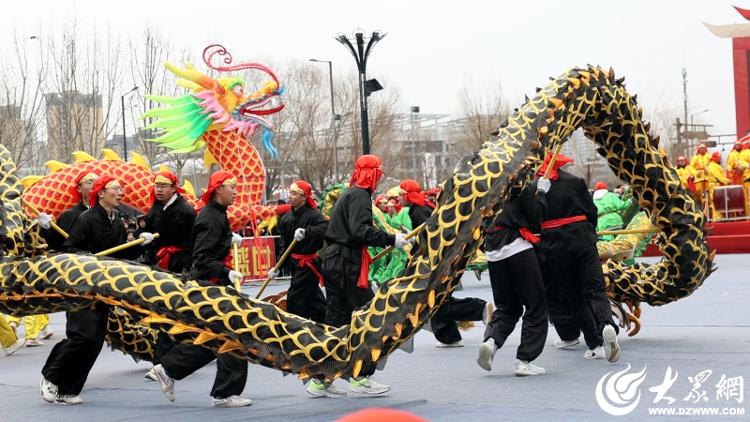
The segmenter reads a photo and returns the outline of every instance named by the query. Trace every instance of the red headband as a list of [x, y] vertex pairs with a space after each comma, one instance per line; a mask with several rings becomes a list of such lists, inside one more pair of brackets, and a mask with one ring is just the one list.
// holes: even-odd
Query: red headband
[[152, 186], [150, 202], [153, 204], [156, 199], [155, 188], [156, 183], [168, 183], [167, 181], [171, 182], [171, 185], [175, 186], [176, 192], [181, 194], [185, 194], [185, 190], [179, 186], [179, 178], [175, 174], [170, 171], [163, 171], [156, 173], [154, 180], [154, 186]]
[[[549, 180], [557, 180], [559, 176], [557, 170], [561, 167], [569, 163], [573, 163], [573, 159], [564, 155], [561, 153], [559, 153], [555, 161], [552, 169], [549, 175]], [[546, 172], [550, 162], [553, 152], [550, 151], [545, 158], [545, 160], [542, 165], [539, 169], [536, 174], [538, 176], [544, 176]]]
[[383, 174], [380, 158], [375, 155], [368, 154], [359, 157], [355, 163], [355, 168], [350, 181], [350, 187], [355, 186], [372, 191], [374, 190]]
[[105, 189], [106, 185], [113, 181], [118, 181], [113, 176], [105, 175], [100, 177], [95, 181], [89, 194], [89, 203], [92, 208], [97, 204], [98, 200], [98, 193]]
[[317, 204], [313, 198], [312, 193], [312, 186], [307, 182], [303, 180], [298, 180], [293, 182], [290, 186], [290, 190], [298, 192], [303, 194], [306, 198], [306, 204], [312, 208], [317, 210]]
[[421, 191], [419, 184], [413, 179], [406, 179], [400, 183], [399, 187], [404, 191], [403, 195], [408, 202], [415, 204], [419, 206], [424, 206], [426, 203], [426, 197]]
[[214, 173], [210, 176], [209, 183], [206, 192], [201, 195], [201, 200], [207, 205], [210, 201], [215, 190], [219, 187], [223, 185], [226, 181], [235, 178], [232, 174], [228, 172], [223, 170], [219, 170]]

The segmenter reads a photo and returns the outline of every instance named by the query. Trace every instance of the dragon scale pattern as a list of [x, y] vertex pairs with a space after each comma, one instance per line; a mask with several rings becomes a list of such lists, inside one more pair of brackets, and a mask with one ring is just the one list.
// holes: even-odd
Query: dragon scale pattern
[[[596, 67], [570, 70], [554, 80], [513, 113], [482, 150], [461, 162], [446, 183], [434, 212], [418, 236], [403, 275], [383, 285], [368, 305], [355, 311], [349, 325], [337, 328], [311, 322], [283, 311], [267, 303], [247, 298], [231, 289], [181, 281], [171, 275], [125, 262], [71, 254], [30, 255], [28, 247], [8, 247], [0, 262], [0, 311], [20, 315], [76, 309], [96, 303], [123, 308], [141, 325], [168, 333], [178, 341], [200, 344], [222, 352], [232, 352], [258, 364], [297, 374], [303, 379], [319, 374], [329, 379], [358, 375], [364, 363], [378, 362], [407, 340], [424, 324], [456, 286], [470, 257], [482, 242], [483, 227], [497, 213], [510, 185], [530, 183], [538, 157], [565, 140], [580, 126], [593, 141], [618, 177], [630, 183], [640, 204], [659, 228], [664, 259], [656, 264], [627, 267], [617, 263], [605, 264], [605, 278], [611, 299], [662, 305], [689, 295], [702, 284], [710, 271], [711, 257], [703, 237], [704, 217], [680, 185], [677, 175], [662, 159], [636, 104], [613, 74]], [[1, 233], [34, 231], [22, 217], [16, 194], [10, 214], [4, 216]], [[8, 153], [1, 151], [4, 191], [20, 190], [9, 175]]]

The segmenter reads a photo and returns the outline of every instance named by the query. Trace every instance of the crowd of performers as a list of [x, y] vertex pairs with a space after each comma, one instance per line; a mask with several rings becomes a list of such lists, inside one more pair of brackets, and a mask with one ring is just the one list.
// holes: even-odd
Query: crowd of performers
[[700, 144], [694, 156], [689, 160], [684, 156], [678, 156], [676, 164], [676, 168], [683, 186], [688, 189], [703, 207], [707, 207], [713, 218], [718, 219], [726, 216], [722, 215], [721, 210], [717, 210], [714, 205], [714, 197], [715, 189], [722, 186], [734, 185], [742, 186], [744, 209], [745, 216], [750, 216], [748, 208], [750, 187], [750, 139], [746, 137], [736, 141], [727, 158], [726, 166], [722, 168], [722, 160], [721, 153], [717, 151], [709, 152], [705, 144]]
[[[601, 215], [584, 181], [561, 168], [573, 161], [562, 155], [551, 161], [549, 155], [539, 169], [536, 180], [524, 188], [515, 185], [498, 215], [485, 228], [484, 253], [488, 262], [494, 305], [478, 298], [449, 296], [425, 327], [432, 331], [440, 348], [462, 347], [459, 324], [482, 320], [487, 328], [476, 360], [481, 368], [491, 371], [494, 353], [502, 346], [522, 317], [521, 339], [513, 371], [518, 377], [545, 374], [545, 369], [533, 363], [543, 351], [550, 321], [561, 338], [553, 343], [559, 349], [577, 346], [581, 332], [586, 345], [585, 359], [619, 360], [620, 350], [609, 301], [605, 293], [603, 275], [596, 245], [598, 220]], [[289, 211], [281, 217], [278, 227], [282, 249], [291, 248], [291, 280], [287, 295], [287, 311], [333, 327], [349, 324], [352, 312], [368, 303], [374, 296], [373, 289], [400, 274], [414, 241], [406, 234], [423, 226], [436, 206], [439, 191], [423, 191], [415, 180], [406, 180], [378, 196], [378, 187], [383, 175], [380, 159], [372, 154], [357, 158], [349, 186], [338, 198], [329, 216], [319, 210], [310, 184], [299, 179], [289, 186]], [[139, 234], [143, 244], [117, 252], [114, 257], [122, 259], [146, 258], [144, 263], [184, 276], [186, 280], [233, 287], [243, 276], [232, 267], [232, 246], [243, 238], [231, 231], [226, 210], [234, 202], [236, 181], [230, 173], [221, 170], [212, 174], [202, 199], [206, 206], [197, 214], [181, 194], [178, 177], [167, 170], [155, 174], [151, 209], [145, 219], [146, 229]], [[126, 243], [127, 233], [117, 209], [123, 191], [117, 179], [88, 172], [76, 181], [77, 204], [59, 216], [57, 224], [70, 235], [66, 240], [51, 229], [51, 217], [42, 213], [37, 219], [52, 250], [93, 254]], [[42, 398], [49, 403], [80, 404], [80, 394], [105, 340], [106, 305], [99, 304], [86, 309], [67, 312], [66, 337], [54, 346], [43, 368], [40, 386]], [[251, 405], [251, 400], [242, 396], [247, 379], [248, 361], [196, 345], [175, 343], [165, 334], [160, 334], [155, 365], [145, 377], [158, 382], [166, 399], [175, 401], [175, 383], [216, 359], [216, 378], [210, 393], [213, 407], [239, 407]], [[383, 395], [391, 388], [372, 379], [376, 365], [364, 366], [359, 377], [348, 379], [349, 391], [366, 395]], [[310, 395], [322, 397], [345, 397], [348, 392], [323, 379], [313, 378], [304, 387]], [[0, 316], [0, 337], [7, 352], [20, 347], [6, 321]], [[391, 246], [395, 249], [374, 263], [371, 258], [383, 248]], [[41, 325], [35, 336], [49, 334]], [[268, 275], [271, 280], [279, 275], [273, 268]]]

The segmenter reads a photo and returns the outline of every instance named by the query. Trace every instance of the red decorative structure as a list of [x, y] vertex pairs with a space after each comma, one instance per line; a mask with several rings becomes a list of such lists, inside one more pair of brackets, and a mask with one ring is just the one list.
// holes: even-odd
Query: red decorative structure
[[[704, 25], [715, 35], [722, 38], [731, 38], [733, 47], [733, 58], [736, 112], [736, 131], [738, 138], [750, 133], [750, 23], [742, 24], [720, 25], [713, 25], [704, 22]], [[740, 15], [750, 22], [750, 10], [741, 8], [734, 6]]]

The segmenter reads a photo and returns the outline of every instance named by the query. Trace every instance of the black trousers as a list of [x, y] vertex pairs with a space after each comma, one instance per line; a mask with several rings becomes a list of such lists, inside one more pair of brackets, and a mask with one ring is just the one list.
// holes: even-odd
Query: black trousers
[[[349, 324], [351, 320], [351, 315], [354, 310], [367, 304], [375, 296], [370, 287], [364, 288], [356, 287], [360, 270], [360, 250], [333, 244], [328, 247], [326, 256], [322, 265], [323, 274], [325, 279], [326, 297], [327, 304], [326, 309], [325, 323], [337, 327]], [[376, 363], [364, 363], [360, 372], [360, 376], [369, 376], [375, 373]]]
[[168, 375], [176, 380], [182, 380], [215, 359], [217, 363], [217, 370], [215, 380], [210, 395], [215, 398], [225, 398], [242, 393], [246, 385], [248, 368], [248, 362], [228, 353], [220, 354], [204, 347], [190, 344], [179, 344], [161, 357], [161, 363]]
[[533, 249], [527, 249], [500, 261], [488, 263], [494, 302], [496, 307], [491, 320], [485, 331], [485, 340], [493, 338], [498, 347], [502, 346], [508, 337], [514, 330], [519, 319], [523, 315], [521, 341], [516, 354], [517, 359], [528, 362], [535, 360], [542, 352], [546, 339], [548, 328], [548, 315], [543, 281], [536, 255]]
[[[320, 289], [318, 279], [311, 269], [307, 266], [301, 267], [295, 265], [292, 270], [292, 277], [287, 294], [287, 311], [305, 318], [321, 323], [325, 322], [327, 302], [325, 297]], [[318, 260], [314, 260], [312, 264], [319, 268]]]
[[431, 319], [430, 322], [435, 338], [442, 343], [453, 343], [462, 340], [456, 321], [478, 321], [482, 320], [483, 313], [486, 306], [486, 301], [478, 298], [453, 298], [452, 293]]
[[102, 348], [106, 332], [107, 314], [107, 308], [97, 306], [78, 311], [67, 312], [66, 331], [66, 338], [57, 343], [53, 348], [42, 370], [43, 376], [58, 387], [59, 395], [77, 395], [81, 392], [89, 374]]
[[557, 251], [543, 250], [541, 254], [542, 272], [546, 290], [549, 316], [562, 341], [577, 339], [582, 331], [587, 345], [590, 349], [603, 345], [602, 331], [605, 325], [610, 324], [618, 331], [618, 327], [613, 323], [609, 299], [604, 290], [603, 274], [598, 254], [593, 244], [584, 244], [579, 247], [568, 249], [561, 253]]

